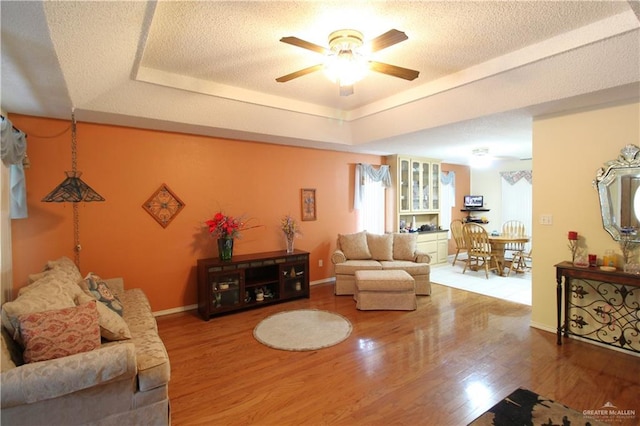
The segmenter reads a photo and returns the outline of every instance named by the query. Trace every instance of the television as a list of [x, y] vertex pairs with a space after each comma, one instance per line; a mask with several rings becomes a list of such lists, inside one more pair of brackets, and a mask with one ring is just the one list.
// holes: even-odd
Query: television
[[483, 208], [484, 204], [483, 203], [483, 196], [479, 195], [465, 195], [464, 198], [464, 208], [467, 209], [479, 209]]

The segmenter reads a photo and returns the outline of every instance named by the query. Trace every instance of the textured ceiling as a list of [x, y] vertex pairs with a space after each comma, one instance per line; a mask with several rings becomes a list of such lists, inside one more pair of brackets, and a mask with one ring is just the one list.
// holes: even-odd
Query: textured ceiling
[[[493, 154], [517, 158], [531, 157], [531, 117], [610, 102], [640, 99], [640, 38], [638, 1], [490, 1], [474, 2], [396, 1], [342, 2], [328, 1], [282, 2], [266, 1], [50, 2], [1, 2], [2, 34], [2, 109], [8, 112], [69, 119], [71, 107], [75, 107], [78, 120], [332, 149], [384, 154], [399, 153], [429, 156], [463, 164], [473, 148], [488, 146]], [[294, 36], [326, 47], [328, 33], [341, 28], [357, 28], [367, 41], [393, 28], [406, 32], [408, 40], [374, 53], [373, 60], [421, 71], [412, 82], [373, 72], [356, 85], [352, 96], [339, 97], [338, 88], [319, 71], [282, 84], [274, 78], [323, 62], [320, 54], [279, 42], [281, 37]]]

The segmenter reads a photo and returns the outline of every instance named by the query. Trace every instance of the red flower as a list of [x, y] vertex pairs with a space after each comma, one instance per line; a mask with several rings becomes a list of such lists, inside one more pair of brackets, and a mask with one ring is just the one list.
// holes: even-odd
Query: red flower
[[226, 238], [228, 239], [240, 237], [240, 231], [246, 229], [250, 229], [245, 227], [245, 223], [238, 219], [225, 215], [221, 212], [217, 212], [212, 219], [205, 221], [205, 224], [209, 227], [209, 231], [215, 238]]

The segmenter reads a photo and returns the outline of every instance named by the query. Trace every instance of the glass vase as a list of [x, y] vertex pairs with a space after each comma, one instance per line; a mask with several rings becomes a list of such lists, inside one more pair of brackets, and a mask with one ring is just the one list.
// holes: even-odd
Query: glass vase
[[286, 252], [289, 254], [294, 252], [294, 240], [293, 236], [289, 237], [290, 236], [286, 236]]
[[219, 256], [220, 260], [226, 261], [231, 260], [233, 253], [233, 246], [234, 240], [231, 238], [220, 238], [217, 240], [218, 246]]

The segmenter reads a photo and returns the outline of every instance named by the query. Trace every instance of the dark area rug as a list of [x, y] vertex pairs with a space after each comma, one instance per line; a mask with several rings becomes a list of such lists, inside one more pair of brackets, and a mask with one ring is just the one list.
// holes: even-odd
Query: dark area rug
[[483, 426], [487, 425], [502, 426], [524, 426], [528, 425], [537, 426], [574, 426], [578, 425], [585, 426], [600, 426], [608, 424], [594, 419], [587, 418], [580, 412], [523, 388], [519, 388], [468, 425], [471, 426]]

